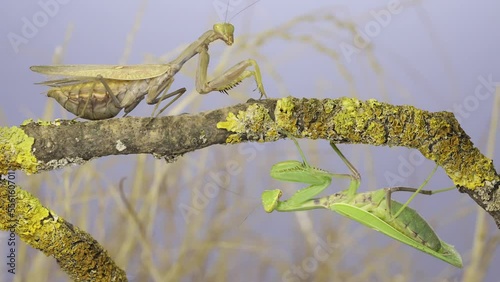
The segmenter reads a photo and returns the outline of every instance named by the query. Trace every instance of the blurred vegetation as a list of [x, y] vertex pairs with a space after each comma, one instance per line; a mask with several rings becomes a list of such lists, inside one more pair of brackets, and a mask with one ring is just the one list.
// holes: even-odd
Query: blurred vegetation
[[[464, 258], [465, 272], [443, 264], [439, 273], [429, 273], [412, 258], [416, 251], [388, 238], [383, 245], [373, 236], [376, 232], [325, 211], [263, 214], [258, 197], [269, 181], [268, 170], [273, 163], [284, 160], [298, 158], [298, 154], [288, 156], [252, 145], [242, 145], [210, 148], [186, 155], [171, 164], [145, 156], [108, 157], [79, 166], [19, 179], [21, 187], [29, 187], [31, 193], [39, 197], [42, 203], [77, 226], [89, 232], [104, 246], [119, 265], [126, 270], [130, 281], [282, 281], [283, 275], [299, 266], [304, 274], [303, 279], [289, 281], [481, 281], [492, 263], [480, 255], [482, 250], [496, 250], [499, 237], [497, 232], [480, 211], [474, 250], [460, 250]], [[266, 50], [272, 40], [282, 40], [291, 45], [304, 46], [327, 57], [334, 66], [347, 87], [343, 94], [358, 95], [355, 80], [331, 41], [352, 40], [357, 23], [342, 19], [326, 9], [309, 13], [261, 33], [237, 36], [235, 46], [222, 49], [223, 53], [212, 53], [211, 69], [218, 74], [241, 59], [250, 57], [258, 61], [264, 74], [276, 84], [277, 92], [267, 92], [272, 98], [291, 94]], [[65, 281], [68, 277], [61, 272], [54, 260], [21, 243], [18, 255], [19, 273], [15, 275], [15, 281]], [[368, 75], [378, 80], [380, 93], [387, 93], [382, 67], [369, 46], [363, 50]], [[207, 96], [198, 97], [191, 84], [191, 93], [187, 93], [169, 110], [169, 114], [199, 111], [200, 101], [212, 98]], [[210, 173], [228, 174], [228, 164], [236, 165], [241, 169], [216, 188], [214, 179]], [[249, 99], [253, 85], [244, 84], [230, 91], [232, 98]], [[316, 164], [321, 153], [309, 143], [303, 148], [311, 164]], [[182, 47], [158, 58], [148, 57], [147, 62], [165, 62], [180, 51]], [[363, 156], [365, 171], [372, 171], [373, 161], [370, 151], [366, 151]], [[196, 64], [196, 59], [180, 71], [183, 75], [194, 77]], [[319, 82], [314, 91], [317, 97], [333, 91]], [[52, 119], [55, 107], [53, 101], [49, 101], [44, 119]], [[492, 116], [491, 138], [495, 137], [497, 120]], [[318, 259], [318, 248], [329, 251], [325, 259]], [[489, 148], [488, 155], [493, 156], [494, 145]], [[447, 220], [461, 220], [463, 214]], [[374, 175], [363, 175], [369, 182]], [[256, 155], [242, 153], [243, 148]], [[293, 153], [294, 147], [291, 141], [288, 145]], [[369, 189], [382, 188], [368, 185]]]

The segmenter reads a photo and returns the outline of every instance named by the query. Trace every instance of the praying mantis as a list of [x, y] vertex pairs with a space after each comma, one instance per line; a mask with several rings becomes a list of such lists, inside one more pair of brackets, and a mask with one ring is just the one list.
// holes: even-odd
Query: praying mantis
[[[305, 183], [311, 185], [296, 192], [289, 200], [279, 201], [282, 193], [279, 189], [267, 190], [262, 193], [262, 204], [266, 212], [278, 211], [282, 212], [301, 211], [315, 209], [328, 209], [361, 223], [390, 237], [444, 261], [456, 267], [462, 268], [462, 260], [460, 255], [454, 247], [441, 240], [426, 221], [413, 209], [406, 207], [408, 203], [402, 204], [391, 199], [391, 193], [395, 191], [407, 191], [424, 194], [433, 194], [453, 189], [449, 188], [435, 191], [420, 190], [427, 181], [417, 189], [404, 187], [387, 188], [365, 193], [357, 193], [360, 183], [360, 175], [354, 167], [340, 151], [334, 143], [330, 142], [330, 145], [350, 170], [352, 174], [334, 174], [321, 169], [310, 166], [307, 162], [297, 140], [293, 139], [302, 157], [302, 162], [296, 161], [286, 161], [275, 164], [272, 168], [270, 173], [272, 177], [278, 180]], [[351, 178], [349, 188], [335, 194], [320, 198], [312, 198], [320, 193], [330, 185], [333, 177]]]
[[[181, 88], [169, 93], [167, 93], [173, 82], [175, 76], [187, 61], [198, 54], [199, 58], [196, 76], [196, 89], [199, 94], [206, 94], [213, 91], [219, 91], [225, 93], [246, 78], [253, 76], [262, 97], [267, 97], [263, 86], [260, 69], [255, 60], [249, 59], [240, 62], [227, 70], [221, 75], [211, 80], [207, 80], [207, 70], [209, 62], [208, 44], [220, 39], [230, 47], [234, 41], [234, 26], [229, 23], [219, 23], [214, 25], [212, 30], [207, 31], [191, 44], [175, 59], [169, 63], [165, 64], [133, 65], [69, 65], [35, 66], [30, 67], [30, 70], [47, 75], [61, 76], [65, 78], [45, 81], [40, 83], [51, 87], [47, 95], [53, 98], [67, 110], [80, 118], [92, 120], [99, 120], [115, 117], [123, 108], [126, 115], [130, 112], [146, 97], [146, 102], [151, 105], [155, 104], [153, 115], [161, 101], [176, 96], [170, 102], [159, 111], [158, 115], [174, 102], [185, 92], [187, 88]], [[246, 70], [253, 65], [254, 70]]]

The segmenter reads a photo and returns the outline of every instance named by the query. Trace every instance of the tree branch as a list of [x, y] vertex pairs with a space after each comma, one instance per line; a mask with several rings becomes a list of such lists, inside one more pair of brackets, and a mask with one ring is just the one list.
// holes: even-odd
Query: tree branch
[[98, 242], [87, 233], [74, 226], [45, 207], [36, 198], [13, 183], [2, 179], [0, 183], [0, 230], [7, 230], [16, 234], [27, 244], [42, 251], [45, 255], [54, 257], [62, 269], [75, 281], [128, 281], [125, 272], [119, 268]]
[[427, 112], [411, 106], [396, 106], [371, 100], [361, 101], [354, 98], [324, 99], [299, 99], [290, 97], [282, 99], [251, 100], [246, 103], [199, 114], [161, 117], [156, 119], [131, 117], [87, 122], [59, 121], [51, 122], [29, 122], [22, 126], [22, 134], [12, 128], [6, 133], [0, 132], [0, 148], [11, 148], [0, 157], [0, 172], [4, 173], [9, 169], [22, 169], [30, 173], [53, 169], [73, 163], [81, 164], [93, 158], [112, 155], [148, 153], [171, 162], [182, 154], [216, 144], [233, 143], [248, 141], [271, 142], [285, 137], [285, 131], [299, 138], [324, 139], [339, 143], [401, 146], [417, 149], [426, 157], [441, 166], [460, 191], [466, 193], [491, 215], [500, 229], [500, 178], [493, 165], [493, 161], [487, 158], [474, 146], [469, 137], [462, 129], [452, 113], [446, 112]]

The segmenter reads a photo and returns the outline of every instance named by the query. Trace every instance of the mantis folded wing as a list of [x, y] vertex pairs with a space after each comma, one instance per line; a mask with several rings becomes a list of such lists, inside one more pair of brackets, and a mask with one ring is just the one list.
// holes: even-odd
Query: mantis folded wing
[[[265, 190], [262, 195], [262, 202], [265, 212], [271, 212], [275, 210], [282, 212], [299, 211], [315, 209], [328, 209], [361, 223], [390, 237], [431, 255], [457, 267], [462, 267], [462, 260], [460, 255], [454, 247], [441, 240], [426, 221], [414, 210], [396, 201], [390, 199], [391, 193], [399, 190], [427, 194], [431, 194], [451, 189], [435, 191], [421, 190], [422, 186], [418, 189], [402, 187], [380, 189], [372, 192], [356, 193], [360, 183], [359, 174], [339, 150], [334, 143], [329, 143], [352, 172], [352, 176], [344, 174], [332, 174], [323, 170], [311, 167], [307, 162], [296, 140], [295, 141], [304, 162], [286, 161], [274, 165], [271, 170], [271, 175], [274, 179], [312, 184], [296, 193], [288, 200], [280, 202], [281, 190]], [[332, 177], [351, 176], [351, 183], [349, 188], [333, 195], [320, 198], [312, 198], [329, 186]]]

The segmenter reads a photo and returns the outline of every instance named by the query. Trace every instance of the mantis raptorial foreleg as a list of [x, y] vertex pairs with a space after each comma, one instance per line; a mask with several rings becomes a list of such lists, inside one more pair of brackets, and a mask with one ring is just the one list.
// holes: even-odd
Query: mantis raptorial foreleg
[[[263, 197], [263, 201], [265, 200], [264, 208], [268, 213], [275, 209], [279, 210], [283, 209], [283, 210], [300, 206], [304, 202], [314, 197], [320, 193], [330, 185], [332, 178], [351, 178], [351, 183], [350, 187], [355, 191], [359, 185], [360, 179], [360, 175], [344, 156], [340, 153], [341, 158], [349, 168], [353, 174], [334, 174], [321, 169], [310, 166], [305, 157], [296, 139], [291, 137], [299, 151], [302, 158], [302, 162], [296, 161], [285, 161], [275, 164], [271, 169], [270, 175], [275, 179], [284, 181], [299, 182], [309, 184], [311, 185], [296, 192], [295, 194], [285, 201], [274, 202], [273, 198], [277, 196]], [[332, 143], [335, 150], [339, 152], [335, 145]], [[273, 206], [275, 204], [279, 205], [279, 209]], [[271, 205], [266, 205], [268, 201]]]
[[[217, 40], [221, 40], [229, 46], [234, 43], [234, 26], [228, 23], [214, 24], [213, 29], [206, 32], [190, 45], [172, 62], [165, 64], [124, 66], [114, 65], [70, 65], [48, 66], [31, 66], [31, 70], [48, 75], [64, 76], [65, 78], [47, 81], [40, 83], [53, 87], [48, 91], [48, 96], [53, 98], [66, 109], [80, 118], [97, 120], [115, 117], [124, 108], [126, 115], [131, 111], [145, 98], [148, 104], [155, 104], [153, 116], [161, 101], [176, 96], [173, 100], [161, 109], [158, 114], [162, 112], [185, 92], [185, 88], [181, 88], [170, 93], [168, 91], [173, 82], [174, 77], [187, 61], [199, 53], [199, 60], [196, 79], [196, 89], [202, 95], [216, 90], [225, 93], [245, 79], [253, 76], [257, 84], [257, 88], [261, 94], [260, 98], [267, 97], [263, 86], [260, 69], [257, 63], [251, 59], [240, 62], [212, 80], [208, 80], [207, 71], [209, 62], [208, 45]], [[253, 66], [253, 70], [248, 69]]]
[[[240, 62], [227, 70], [221, 75], [209, 81], [207, 78], [207, 73], [209, 62], [209, 58], [208, 49], [202, 47], [199, 54], [199, 61], [196, 78], [196, 89], [201, 94], [205, 94], [214, 91], [219, 91], [227, 94], [227, 90], [231, 89], [237, 85], [243, 80], [251, 76], [254, 76], [260, 93], [261, 93], [261, 98], [266, 95], [263, 88], [260, 69], [255, 60], [250, 59]], [[246, 70], [253, 65], [254, 71]]]
[[[409, 191], [424, 194], [431, 194], [447, 190], [432, 191], [422, 190], [423, 184], [418, 189], [403, 187], [387, 188], [365, 193], [357, 193], [360, 182], [360, 177], [356, 170], [334, 144], [330, 143], [334, 150], [349, 168], [353, 174], [349, 188], [330, 196], [319, 198], [312, 198], [330, 184], [332, 176], [337, 176], [337, 174], [328, 173], [323, 170], [311, 167], [304, 161], [292, 169], [283, 171], [276, 166], [271, 169], [271, 176], [276, 179], [311, 184], [308, 188], [300, 190], [288, 200], [280, 201], [281, 191], [277, 189], [264, 191], [262, 195], [262, 203], [266, 212], [271, 212], [275, 210], [285, 212], [318, 209], [328, 209], [359, 222], [403, 243], [418, 249], [457, 267], [462, 267], [462, 261], [460, 255], [452, 246], [441, 240], [426, 221], [414, 210], [406, 206], [408, 202], [404, 205], [390, 199], [392, 191]], [[317, 179], [321, 179], [320, 188], [315, 188], [313, 182]], [[280, 162], [285, 165], [294, 161]], [[273, 176], [278, 170], [280, 177]], [[302, 152], [299, 147], [302, 156]]]

